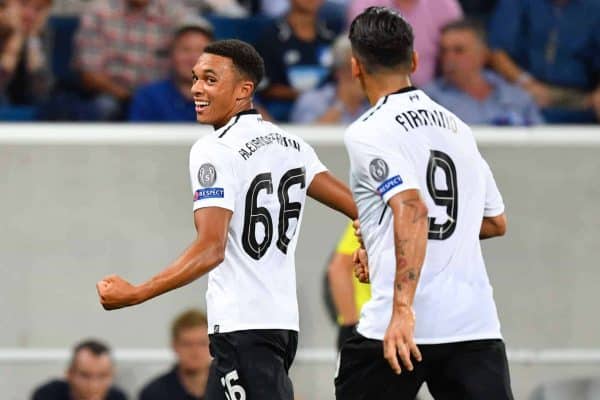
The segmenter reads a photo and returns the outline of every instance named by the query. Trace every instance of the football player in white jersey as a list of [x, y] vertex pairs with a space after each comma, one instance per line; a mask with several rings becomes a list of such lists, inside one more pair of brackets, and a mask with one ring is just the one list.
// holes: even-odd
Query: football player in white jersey
[[353, 75], [359, 79], [373, 107], [347, 129], [345, 141], [351, 164], [351, 186], [359, 211], [362, 237], [368, 254], [372, 297], [363, 307], [356, 335], [346, 341], [342, 347], [336, 381], [337, 400], [413, 399], [424, 381], [435, 399], [512, 400], [507, 360], [496, 309], [480, 246], [480, 239], [503, 235], [506, 227], [503, 202], [489, 167], [480, 154], [470, 128], [452, 113], [431, 100], [425, 93], [411, 86], [409, 75], [415, 70], [418, 61], [413, 49], [413, 35], [411, 27], [399, 14], [386, 8], [370, 7], [352, 22], [349, 34], [353, 50], [352, 62]]
[[293, 388], [287, 373], [296, 352], [298, 323], [294, 254], [307, 195], [354, 219], [357, 212], [350, 190], [328, 172], [311, 147], [300, 138], [289, 134], [262, 118], [252, 107], [252, 96], [264, 73], [263, 60], [252, 46], [237, 40], [223, 40], [207, 46], [193, 69], [193, 93], [198, 122], [214, 125], [215, 131], [197, 141], [191, 149], [190, 163], [194, 216], [198, 236], [193, 244], [170, 266], [148, 281], [136, 287], [117, 276], [110, 276], [99, 282], [97, 287], [103, 307], [111, 309], [137, 304], [191, 282], [210, 271], [207, 294], [206, 292], [211, 353], [214, 357], [207, 385], [207, 400], [240, 400], [293, 399]]

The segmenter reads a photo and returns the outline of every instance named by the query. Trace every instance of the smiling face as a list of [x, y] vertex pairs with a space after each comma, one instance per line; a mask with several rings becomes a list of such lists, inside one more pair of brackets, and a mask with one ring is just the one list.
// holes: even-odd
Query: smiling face
[[231, 59], [209, 53], [202, 53], [193, 69], [193, 83], [191, 91], [195, 104], [195, 109], [198, 122], [212, 125], [217, 129], [225, 125], [234, 115], [243, 110], [243, 106], [249, 103], [254, 89], [253, 82], [243, 77], [235, 67]]

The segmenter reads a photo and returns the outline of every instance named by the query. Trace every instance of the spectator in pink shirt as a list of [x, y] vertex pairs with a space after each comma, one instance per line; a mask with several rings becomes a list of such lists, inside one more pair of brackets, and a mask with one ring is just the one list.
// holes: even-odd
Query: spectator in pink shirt
[[448, 23], [462, 17], [462, 10], [457, 0], [352, 0], [348, 10], [348, 23], [369, 6], [383, 6], [400, 11], [403, 17], [412, 25], [415, 37], [414, 47], [419, 57], [419, 65], [416, 71], [411, 77], [413, 83], [418, 86], [425, 85], [433, 80], [438, 56], [439, 42], [442, 27]]

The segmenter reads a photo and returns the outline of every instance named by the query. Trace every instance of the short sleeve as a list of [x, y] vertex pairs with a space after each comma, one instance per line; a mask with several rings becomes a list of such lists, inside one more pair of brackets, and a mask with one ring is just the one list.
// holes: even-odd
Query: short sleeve
[[193, 196], [193, 210], [208, 207], [219, 207], [228, 209], [234, 212], [236, 195], [236, 184], [234, 162], [232, 155], [224, 145], [206, 140], [201, 140], [194, 145], [190, 153], [189, 169]]
[[[358, 184], [380, 195], [385, 203], [398, 193], [411, 189], [420, 189], [414, 166], [409, 157], [406, 149], [396, 143], [390, 143], [372, 135], [368, 142], [349, 130], [345, 137], [345, 141], [351, 164], [351, 174]], [[352, 127], [348, 129], [357, 129]]]
[[481, 158], [484, 171], [486, 188], [485, 197], [484, 217], [493, 217], [501, 215], [504, 211], [505, 207], [504, 206], [503, 200], [496, 183], [492, 172], [489, 166], [485, 160]]
[[307, 187], [308, 187], [316, 175], [322, 172], [327, 171], [327, 167], [321, 162], [313, 148], [309, 144], [305, 143], [303, 145], [304, 149], [306, 165], [306, 183]]

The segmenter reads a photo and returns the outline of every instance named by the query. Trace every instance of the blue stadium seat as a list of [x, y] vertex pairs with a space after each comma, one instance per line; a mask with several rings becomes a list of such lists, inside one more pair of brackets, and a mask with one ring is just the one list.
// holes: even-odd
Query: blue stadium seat
[[0, 121], [21, 122], [32, 121], [36, 119], [37, 108], [29, 106], [2, 106], [0, 109]]

